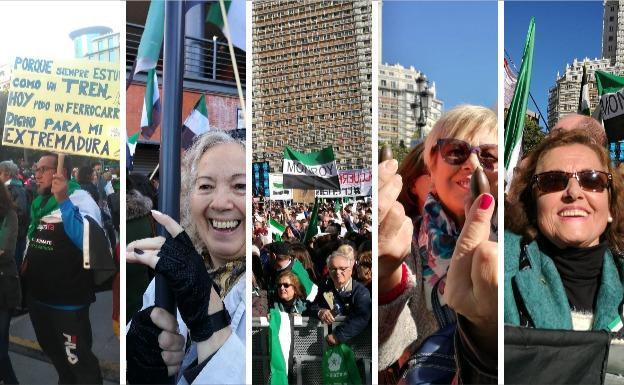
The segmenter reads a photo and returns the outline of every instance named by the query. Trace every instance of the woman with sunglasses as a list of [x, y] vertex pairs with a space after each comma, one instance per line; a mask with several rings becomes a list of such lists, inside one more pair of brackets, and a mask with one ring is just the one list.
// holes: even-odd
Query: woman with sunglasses
[[[439, 119], [424, 142], [424, 159], [431, 177], [431, 189], [425, 200], [420, 228], [414, 229], [401, 204], [396, 201], [402, 187], [401, 177], [397, 173], [397, 162], [393, 160], [382, 162], [379, 167], [379, 303], [379, 362], [381, 382], [396, 382], [401, 376], [407, 376], [407, 381], [420, 381], [442, 383], [452, 381], [456, 367], [452, 347], [457, 315], [461, 315], [458, 339], [466, 343], [481, 361], [494, 360], [494, 364], [481, 362], [477, 366], [495, 368], [489, 372], [480, 370], [484, 377], [471, 377], [465, 369], [461, 380], [470, 383], [496, 382], [496, 263], [497, 259], [496, 238], [496, 229], [494, 212], [498, 169], [497, 118], [494, 112], [484, 107], [464, 105], [450, 110]], [[441, 331], [449, 349], [444, 363], [435, 363], [437, 367], [446, 366], [432, 377], [418, 378], [419, 365], [427, 354], [419, 355], [419, 350], [427, 337]], [[477, 167], [481, 167], [490, 183], [490, 192], [479, 195], [473, 203], [470, 198], [470, 180]], [[411, 242], [414, 231], [418, 234], [412, 246]], [[461, 368], [467, 368], [475, 360], [471, 360]]]
[[546, 329], [589, 330], [610, 330], [610, 322], [620, 319], [619, 307], [624, 297], [624, 187], [621, 177], [615, 170], [607, 152], [582, 130], [573, 130], [568, 132], [557, 132], [548, 136], [529, 156], [525, 164], [514, 177], [510, 190], [506, 212], [514, 218], [505, 222], [505, 267], [504, 320], [507, 325]]
[[276, 302], [274, 303], [273, 307], [283, 312], [301, 314], [306, 310], [306, 305], [304, 291], [297, 276], [291, 271], [286, 271], [279, 274], [276, 281], [276, 288], [275, 288], [277, 296]]

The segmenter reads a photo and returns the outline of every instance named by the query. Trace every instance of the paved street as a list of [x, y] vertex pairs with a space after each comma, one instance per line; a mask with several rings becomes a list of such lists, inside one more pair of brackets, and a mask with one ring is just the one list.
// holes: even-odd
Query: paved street
[[[47, 360], [36, 341], [35, 335], [28, 314], [12, 318], [10, 333], [10, 355], [19, 382], [25, 384], [55, 384], [59, 381], [55, 369]], [[90, 316], [93, 332], [93, 349], [100, 362], [105, 384], [119, 383], [119, 339], [113, 334], [111, 317], [112, 301], [112, 291], [97, 293], [97, 300], [90, 308]]]

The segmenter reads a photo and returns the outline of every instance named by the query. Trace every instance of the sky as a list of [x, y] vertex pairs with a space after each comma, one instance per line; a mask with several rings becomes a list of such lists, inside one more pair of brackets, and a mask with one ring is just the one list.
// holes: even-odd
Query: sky
[[424, 72], [428, 79], [436, 84], [437, 97], [443, 101], [445, 111], [457, 105], [467, 103], [495, 107], [497, 99], [498, 70], [497, 65], [498, 6], [496, 1], [389, 1], [382, 2], [382, 62], [390, 65], [399, 63], [405, 67], [413, 66], [418, 70]]
[[[570, 64], [576, 59], [581, 60], [586, 57], [592, 59], [601, 57], [602, 26], [603, 8], [601, 1], [575, 2], [514, 2], [505, 2], [504, 9], [504, 21], [505, 25], [504, 38], [504, 47], [519, 71], [521, 64], [522, 56], [529, 24], [531, 17], [535, 17], [535, 41], [532, 77], [530, 91], [543, 115], [547, 121], [548, 89], [555, 85], [557, 71], [564, 75], [566, 64]], [[537, 112], [534, 103], [529, 99], [528, 108]], [[540, 121], [542, 128], [544, 123]]]
[[22, 1], [0, 2], [0, 14], [2, 18], [0, 25], [0, 64], [10, 64], [14, 55], [58, 59], [72, 59], [74, 55], [73, 43], [69, 37], [70, 32], [84, 27], [100, 25], [109, 27], [116, 31], [121, 31], [125, 24], [125, 3], [117, 1], [71, 1], [67, 2], [59, 1], [50, 2]]

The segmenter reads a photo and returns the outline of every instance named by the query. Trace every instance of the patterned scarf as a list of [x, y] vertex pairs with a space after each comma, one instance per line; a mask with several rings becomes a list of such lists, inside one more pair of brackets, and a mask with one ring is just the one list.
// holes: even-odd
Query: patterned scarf
[[438, 284], [438, 295], [442, 306], [444, 303], [442, 296], [444, 292], [446, 276], [460, 231], [452, 219], [447, 215], [437, 197], [433, 194], [429, 192], [425, 202], [418, 240], [418, 244], [420, 245], [419, 252], [423, 269], [423, 277], [425, 292], [425, 296], [428, 309], [432, 310], [431, 299], [431, 293], [435, 285]]
[[[58, 203], [53, 195], [38, 195], [33, 201], [31, 207], [31, 221], [28, 230], [28, 239], [31, 240], [39, 223], [42, 218], [58, 208]], [[80, 189], [80, 185], [71, 179], [68, 183], [68, 196], [71, 196], [75, 191]]]
[[230, 290], [237, 282], [240, 277], [246, 271], [245, 257], [243, 256], [229, 262], [218, 268], [208, 268], [208, 273], [211, 278], [219, 288], [222, 301]]

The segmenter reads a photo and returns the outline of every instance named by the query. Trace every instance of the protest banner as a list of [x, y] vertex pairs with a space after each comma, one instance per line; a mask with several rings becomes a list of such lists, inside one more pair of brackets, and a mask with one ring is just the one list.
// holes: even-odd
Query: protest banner
[[316, 197], [325, 198], [336, 198], [350, 196], [370, 196], [372, 193], [372, 174], [370, 169], [362, 169], [358, 170], [339, 170], [338, 174], [341, 190], [316, 189]]
[[270, 196], [269, 194], [271, 200], [289, 200], [293, 199], [292, 189], [288, 189], [284, 188], [283, 181], [283, 175], [276, 173], [269, 173], [269, 182]]
[[607, 137], [609, 143], [613, 143], [624, 140], [624, 77], [601, 71], [596, 71], [595, 75], [598, 91], [600, 98], [600, 109]]
[[100, 158], [120, 160], [119, 148], [120, 124], [119, 92], [120, 76], [118, 65], [111, 63], [80, 60], [56, 60], [20, 57], [16, 57], [11, 68], [11, 76], [4, 130], [2, 134], [2, 145]]

